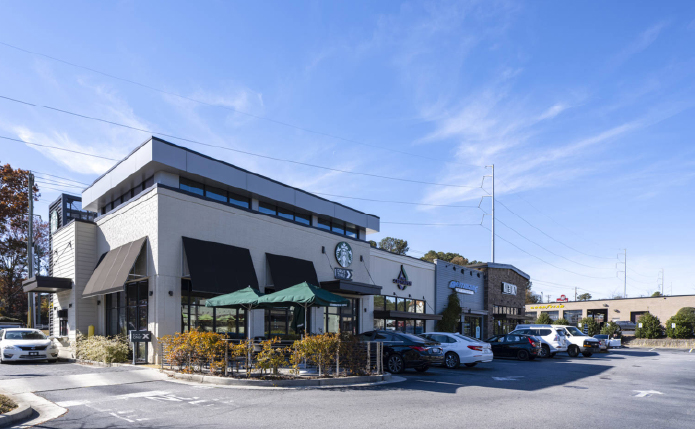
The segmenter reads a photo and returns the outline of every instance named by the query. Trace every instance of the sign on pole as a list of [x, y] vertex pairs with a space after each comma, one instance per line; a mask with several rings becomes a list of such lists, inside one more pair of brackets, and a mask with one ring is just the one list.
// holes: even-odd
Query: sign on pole
[[674, 329], [676, 328], [676, 323], [672, 323], [671, 325], [673, 330]]
[[142, 331], [130, 330], [129, 333], [129, 340], [131, 343], [142, 342], [151, 342], [152, 335], [151, 332], [147, 331]]

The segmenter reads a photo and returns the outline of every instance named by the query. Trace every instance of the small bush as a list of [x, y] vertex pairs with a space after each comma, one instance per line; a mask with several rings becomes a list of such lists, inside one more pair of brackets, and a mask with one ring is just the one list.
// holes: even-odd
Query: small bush
[[695, 308], [691, 307], [684, 307], [679, 310], [676, 314], [677, 316], [681, 316], [688, 320], [694, 327], [695, 325]]
[[583, 333], [584, 331], [584, 327], [587, 326], [588, 328], [587, 335], [592, 336], [599, 334], [600, 328], [600, 326], [598, 322], [596, 322], [594, 318], [587, 317], [580, 320], [581, 326], [580, 331], [581, 329]]
[[570, 325], [570, 323], [567, 319], [561, 318], [552, 322], [553, 325]]
[[[655, 316], [648, 312], [643, 314], [636, 324], [635, 333], [635, 338], [643, 338], [650, 339], [659, 338], [662, 334], [662, 329], [659, 318]], [[640, 322], [642, 324], [642, 328], [639, 327]]]
[[116, 363], [127, 362], [131, 352], [126, 337], [121, 335], [112, 337], [98, 336], [86, 337], [78, 333], [75, 344], [76, 358], [79, 359], [107, 363]]
[[612, 321], [605, 324], [600, 333], [605, 335], [609, 335], [612, 338], [615, 333], [620, 334], [621, 330], [618, 324]]
[[3, 395], [0, 395], [0, 414], [3, 414], [13, 410], [13, 409], [17, 407], [17, 404], [8, 397]]
[[[691, 318], [686, 314], [677, 314], [666, 321], [665, 327], [666, 335], [670, 338], [676, 339], [689, 338], [692, 336], [694, 327]], [[676, 328], [672, 328], [672, 323], [675, 323]]]
[[536, 319], [535, 324], [551, 324], [554, 322], [553, 321], [547, 313], [541, 313], [539, 317]]
[[225, 344], [223, 335], [212, 332], [202, 332], [195, 330], [184, 333], [179, 333], [162, 337], [158, 339], [163, 345], [164, 357], [171, 365], [181, 367], [181, 371], [189, 373], [202, 370], [205, 365], [210, 365], [211, 373], [216, 373], [224, 369], [224, 363], [219, 359], [224, 356]]

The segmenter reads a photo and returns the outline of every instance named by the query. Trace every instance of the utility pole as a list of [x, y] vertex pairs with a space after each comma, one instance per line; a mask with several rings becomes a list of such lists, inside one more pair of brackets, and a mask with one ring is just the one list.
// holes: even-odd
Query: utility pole
[[659, 289], [660, 286], [662, 297], [664, 294], [664, 283], [665, 285], [664, 278], [664, 270], [662, 267], [659, 272], [658, 278], [657, 281], [657, 292]]
[[619, 253], [617, 256], [618, 262], [616, 262], [616, 277], [618, 277], [619, 279], [618, 273], [623, 272], [624, 274], [624, 293], [623, 298], [627, 298], [626, 290], [627, 270], [626, 249], [624, 249], [624, 259], [622, 262], [624, 265], [624, 271], [617, 271], [617, 266], [620, 262], [619, 257]]
[[[28, 227], [27, 248], [28, 278], [32, 278], [34, 274], [33, 242], [33, 195], [34, 177], [33, 173], [29, 172], [28, 179]], [[28, 292], [27, 296], [28, 302], [27, 326], [31, 328], [35, 327], [35, 316], [33, 294]]]
[[494, 169], [494, 164], [485, 167], [487, 168], [491, 168], [491, 175], [483, 175], [483, 183], [485, 177], [492, 177], [492, 193], [491, 197], [492, 201], [491, 206], [491, 216], [492, 220], [491, 227], [491, 262], [495, 263], [495, 192]]

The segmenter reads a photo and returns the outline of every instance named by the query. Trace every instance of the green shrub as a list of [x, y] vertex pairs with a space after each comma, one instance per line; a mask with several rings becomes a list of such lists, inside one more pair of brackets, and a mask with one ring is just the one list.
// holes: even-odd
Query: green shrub
[[584, 326], [588, 327], [587, 335], [592, 336], [599, 334], [600, 330], [600, 326], [598, 322], [596, 322], [594, 318], [587, 317], [580, 320], [581, 326], [580, 330], [585, 333]]
[[686, 318], [694, 327], [695, 325], [695, 308], [691, 307], [684, 307], [679, 310], [676, 314], [677, 316], [681, 316]]
[[86, 337], [78, 333], [75, 344], [76, 358], [79, 359], [107, 363], [116, 363], [127, 362], [130, 352], [131, 352], [126, 337], [121, 335], [112, 337], [100, 336], [96, 336]]
[[537, 324], [551, 324], [554, 322], [553, 321], [547, 313], [541, 313], [534, 323]]
[[563, 317], [552, 322], [553, 325], [570, 325], [569, 321]]
[[617, 333], [620, 334], [621, 330], [618, 324], [614, 322], [610, 322], [606, 323], [599, 333], [613, 337], [612, 336]]
[[[659, 318], [655, 316], [648, 312], [643, 314], [639, 320], [636, 324], [635, 333], [635, 338], [641, 338], [650, 339], [659, 338], [662, 334], [662, 329]], [[641, 328], [639, 327], [640, 323], [643, 324]]]
[[[666, 335], [670, 338], [676, 339], [681, 338], [688, 338], [692, 336], [694, 327], [691, 318], [686, 314], [677, 314], [666, 321], [665, 328]], [[676, 328], [672, 328], [673, 323], [675, 323]]]

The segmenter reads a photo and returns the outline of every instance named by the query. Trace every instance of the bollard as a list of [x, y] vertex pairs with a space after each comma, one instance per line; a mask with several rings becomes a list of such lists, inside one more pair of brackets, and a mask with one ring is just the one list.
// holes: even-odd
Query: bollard
[[94, 325], [89, 325], [88, 328], [88, 337], [90, 337], [94, 336], [95, 329]]

